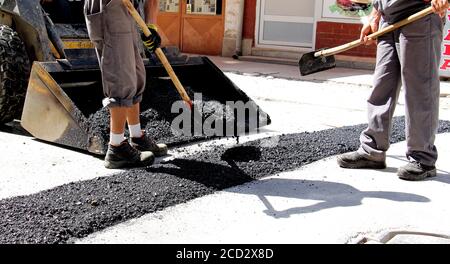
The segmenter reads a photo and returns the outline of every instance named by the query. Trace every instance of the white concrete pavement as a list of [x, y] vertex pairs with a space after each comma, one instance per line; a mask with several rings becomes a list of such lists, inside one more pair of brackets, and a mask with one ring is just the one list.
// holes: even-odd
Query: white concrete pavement
[[50, 189], [67, 183], [91, 179], [111, 174], [115, 172], [105, 169], [101, 160], [93, 156], [52, 145], [24, 136], [2, 132], [0, 132], [0, 144], [1, 148], [0, 155], [0, 199], [36, 193], [40, 191]]

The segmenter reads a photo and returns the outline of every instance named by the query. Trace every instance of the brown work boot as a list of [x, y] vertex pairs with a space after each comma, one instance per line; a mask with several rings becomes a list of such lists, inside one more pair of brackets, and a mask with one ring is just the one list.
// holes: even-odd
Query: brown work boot
[[426, 179], [427, 178], [432, 177], [436, 177], [437, 175], [437, 171], [435, 166], [427, 166], [420, 163], [416, 161], [413, 161], [398, 169], [398, 175], [400, 179], [411, 181], [421, 181]]
[[357, 152], [350, 152], [352, 153], [348, 153], [340, 155], [337, 158], [338, 165], [343, 168], [356, 169], [385, 169], [386, 167], [386, 162], [384, 161], [377, 161], [371, 160], [365, 157], [359, 153]]
[[131, 168], [134, 167], [144, 167], [152, 165], [155, 159], [154, 154], [148, 151], [146, 152], [142, 152], [134, 148], [126, 140], [118, 146], [109, 145], [107, 153], [105, 159], [105, 167], [109, 169]]
[[143, 151], [151, 151], [157, 157], [159, 157], [167, 155], [168, 151], [168, 149], [167, 145], [163, 144], [156, 144], [153, 139], [146, 134], [143, 130], [143, 135], [139, 138], [130, 138], [130, 142], [131, 146], [132, 146], [138, 150]]

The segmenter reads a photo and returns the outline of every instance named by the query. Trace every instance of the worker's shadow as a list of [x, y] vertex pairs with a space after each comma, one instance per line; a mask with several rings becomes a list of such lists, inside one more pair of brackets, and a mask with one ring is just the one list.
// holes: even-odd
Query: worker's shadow
[[[363, 199], [368, 198], [374, 198], [394, 201], [397, 202], [411, 202], [422, 203], [431, 202], [428, 198], [418, 195], [400, 192], [370, 191], [361, 191], [349, 185], [341, 183], [322, 181], [272, 178], [259, 181], [259, 182], [250, 188], [238, 188], [230, 189], [230, 191], [242, 194], [247, 194], [256, 195], [266, 207], [265, 213], [275, 218], [287, 218], [293, 215], [311, 213], [332, 208], [357, 206], [362, 204]], [[268, 199], [271, 197], [277, 197], [304, 200], [299, 203], [304, 203], [305, 200], [313, 201], [313, 204], [304, 206], [293, 207], [285, 210], [277, 210]]]
[[[151, 167], [148, 170], [154, 173], [165, 173], [195, 181], [218, 190], [224, 190], [241, 194], [245, 194], [256, 195], [267, 208], [263, 211], [268, 215], [277, 218], [287, 218], [294, 214], [304, 214], [337, 207], [348, 207], [361, 205], [364, 198], [373, 198], [384, 199], [399, 202], [412, 202], [423, 203], [431, 201], [428, 198], [413, 194], [398, 192], [368, 191], [361, 191], [349, 185], [341, 183], [321, 181], [286, 179], [274, 178], [261, 180], [250, 186], [231, 188], [254, 180], [255, 179], [238, 167], [240, 162], [247, 162], [260, 160], [261, 152], [258, 148], [252, 147], [239, 147], [227, 150], [221, 157], [224, 162], [220, 163], [201, 162], [193, 160], [177, 159], [168, 162], [160, 167]], [[268, 197], [278, 197], [311, 201], [318, 201], [312, 205], [295, 207], [284, 210], [277, 210], [270, 202]], [[270, 176], [268, 175], [258, 175], [258, 179], [261, 176]]]

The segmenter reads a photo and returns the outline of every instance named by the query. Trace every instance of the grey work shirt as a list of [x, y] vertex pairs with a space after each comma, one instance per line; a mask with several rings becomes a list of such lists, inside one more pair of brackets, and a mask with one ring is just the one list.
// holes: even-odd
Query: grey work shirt
[[401, 20], [424, 9], [430, 5], [430, 3], [428, 3], [423, 0], [374, 0], [373, 3], [375, 8], [382, 13], [383, 22], [388, 24], [392, 24]]

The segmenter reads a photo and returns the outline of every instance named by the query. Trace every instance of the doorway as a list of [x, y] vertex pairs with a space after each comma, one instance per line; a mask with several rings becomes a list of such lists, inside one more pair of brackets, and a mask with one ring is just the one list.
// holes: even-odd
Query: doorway
[[158, 8], [159, 10], [157, 20], [158, 27], [163, 41], [163, 46], [177, 46], [182, 52], [209, 55], [220, 55], [222, 50], [224, 31], [224, 19], [225, 1], [221, 0], [160, 0]]

